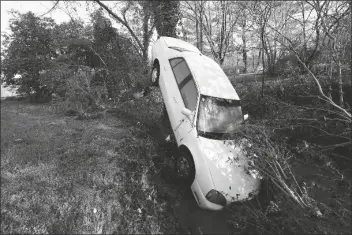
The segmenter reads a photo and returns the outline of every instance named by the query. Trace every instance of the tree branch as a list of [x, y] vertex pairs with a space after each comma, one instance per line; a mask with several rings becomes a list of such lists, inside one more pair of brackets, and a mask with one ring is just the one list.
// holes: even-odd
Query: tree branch
[[125, 26], [130, 33], [131, 35], [137, 43], [140, 49], [143, 51], [143, 45], [139, 39], [128, 24], [127, 21], [124, 20], [110, 10], [105, 4], [98, 0], [94, 0], [94, 1], [107, 11], [109, 14], [119, 22]]
[[47, 12], [39, 16], [40, 17], [41, 17], [49, 13], [55, 9], [59, 2], [58, 0], [57, 0], [52, 8]]
[[[326, 101], [337, 109], [344, 113], [348, 118], [352, 118], [351, 113], [350, 113], [345, 109], [338, 105], [331, 99], [327, 96], [325, 95], [323, 91], [319, 81], [313, 73], [306, 65], [301, 59], [298, 54], [296, 50], [292, 47], [293, 43], [292, 42], [288, 37], [284, 35], [268, 24], [269, 27], [275, 31], [281, 36], [287, 40], [290, 44], [288, 47], [293, 53], [294, 51], [295, 56], [300, 63], [313, 79], [316, 84], [318, 88], [319, 93]], [[283, 45], [287, 47], [286, 45], [279, 41], [278, 42]]]

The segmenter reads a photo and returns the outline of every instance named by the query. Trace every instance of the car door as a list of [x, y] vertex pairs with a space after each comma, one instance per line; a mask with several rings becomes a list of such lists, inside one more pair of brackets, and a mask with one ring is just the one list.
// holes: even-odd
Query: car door
[[173, 95], [173, 101], [175, 105], [175, 113], [172, 114], [177, 121], [174, 129], [174, 133], [179, 146], [182, 142], [182, 141], [186, 134], [190, 132], [193, 127], [190, 119], [183, 114], [182, 113], [182, 109], [186, 108], [192, 111], [195, 111], [198, 97], [198, 91], [191, 72], [184, 58], [180, 57], [170, 59], [170, 65], [174, 74], [178, 89], [175, 89]]

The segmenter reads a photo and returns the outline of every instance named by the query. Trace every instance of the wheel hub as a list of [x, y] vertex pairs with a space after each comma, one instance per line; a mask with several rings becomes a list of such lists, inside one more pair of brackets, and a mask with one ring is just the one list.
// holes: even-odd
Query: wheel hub
[[177, 169], [179, 176], [182, 176], [180, 177], [184, 178], [188, 177], [189, 173], [189, 167], [190, 167], [188, 162], [185, 158], [181, 156], [178, 160], [177, 158]]

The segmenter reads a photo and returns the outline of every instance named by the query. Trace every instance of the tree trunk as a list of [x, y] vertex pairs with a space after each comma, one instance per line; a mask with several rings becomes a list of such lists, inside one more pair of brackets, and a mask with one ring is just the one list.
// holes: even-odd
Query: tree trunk
[[264, 41], [265, 49], [265, 53], [267, 57], [267, 70], [268, 74], [273, 74], [273, 63], [272, 59], [273, 55], [272, 57], [273, 54], [269, 40], [267, 38], [267, 42]]
[[148, 14], [145, 14], [143, 20], [143, 46], [142, 50], [143, 60], [145, 63], [146, 64], [148, 64], [148, 55], [149, 39], [149, 35], [148, 37], [149, 31], [149, 26], [148, 28], [149, 18], [150, 18]]
[[305, 15], [304, 3], [302, 0], [301, 4], [302, 10], [303, 24], [302, 22], [303, 32], [303, 55], [304, 61], [306, 64], [307, 66], [307, 49], [306, 32]]
[[265, 68], [264, 53], [263, 51], [262, 54], [262, 64], [263, 68], [262, 73], [262, 94], [261, 94], [263, 98], [264, 96], [264, 82]]
[[257, 64], [255, 68], [255, 71], [257, 71], [261, 58], [261, 54], [262, 50], [260, 49], [259, 48], [258, 61], [257, 59]]
[[336, 63], [338, 64], [338, 87], [339, 99], [339, 103], [342, 108], [344, 107], [343, 89], [342, 72], [341, 66], [341, 62]]
[[179, 14], [179, 9], [180, 3], [177, 1], [165, 0], [163, 1], [153, 1], [154, 5], [154, 12], [155, 22], [156, 28], [158, 35], [162, 36], [177, 37], [176, 30], [176, 26], [178, 22], [180, 17]]
[[242, 53], [243, 57], [244, 69], [244, 71], [242, 72], [247, 73], [247, 56], [246, 39], [245, 30], [246, 24], [246, 20], [244, 19], [242, 27], [242, 36], [243, 48]]
[[199, 34], [199, 40], [200, 40], [199, 45], [199, 49], [202, 53], [203, 51], [203, 26], [202, 28], [203, 22], [203, 9], [204, 11], [203, 1], [200, 1], [200, 6], [199, 19], [200, 23]]
[[[196, 45], [199, 50], [200, 47], [200, 42], [199, 23], [197, 11], [197, 2], [195, 2], [195, 14], [196, 26], [195, 24], [196, 28]], [[200, 25], [200, 28], [202, 28], [201, 26], [203, 25]]]

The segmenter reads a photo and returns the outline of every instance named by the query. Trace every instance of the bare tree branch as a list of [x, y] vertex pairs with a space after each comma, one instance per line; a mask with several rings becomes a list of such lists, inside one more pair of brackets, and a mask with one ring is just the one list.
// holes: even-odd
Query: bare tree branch
[[137, 43], [140, 49], [143, 50], [143, 45], [139, 39], [133, 31], [129, 25], [126, 20], [126, 18], [123, 19], [121, 18], [113, 12], [112, 11], [112, 10], [108, 8], [105, 4], [98, 0], [94, 0], [94, 1], [107, 11], [109, 14], [119, 22], [125, 26], [133, 38]]
[[51, 9], [47, 12], [39, 16], [40, 17], [41, 17], [49, 13], [54, 10], [57, 6], [59, 2], [59, 0], [57, 0]]
[[288, 47], [293, 53], [294, 51], [295, 56], [297, 59], [308, 73], [309, 73], [315, 82], [318, 88], [319, 94], [330, 104], [334, 107], [342, 112], [349, 118], [352, 118], [351, 113], [350, 113], [345, 109], [338, 105], [331, 99], [327, 96], [325, 94], [323, 91], [319, 81], [313, 73], [306, 65], [301, 59], [297, 52], [293, 47], [293, 43], [292, 42], [289, 38], [278, 31], [273, 27], [268, 24], [269, 27], [275, 31], [281, 36], [286, 39], [289, 43], [291, 45], [287, 46], [280, 41], [278, 39], [278, 42], [284, 46]]

